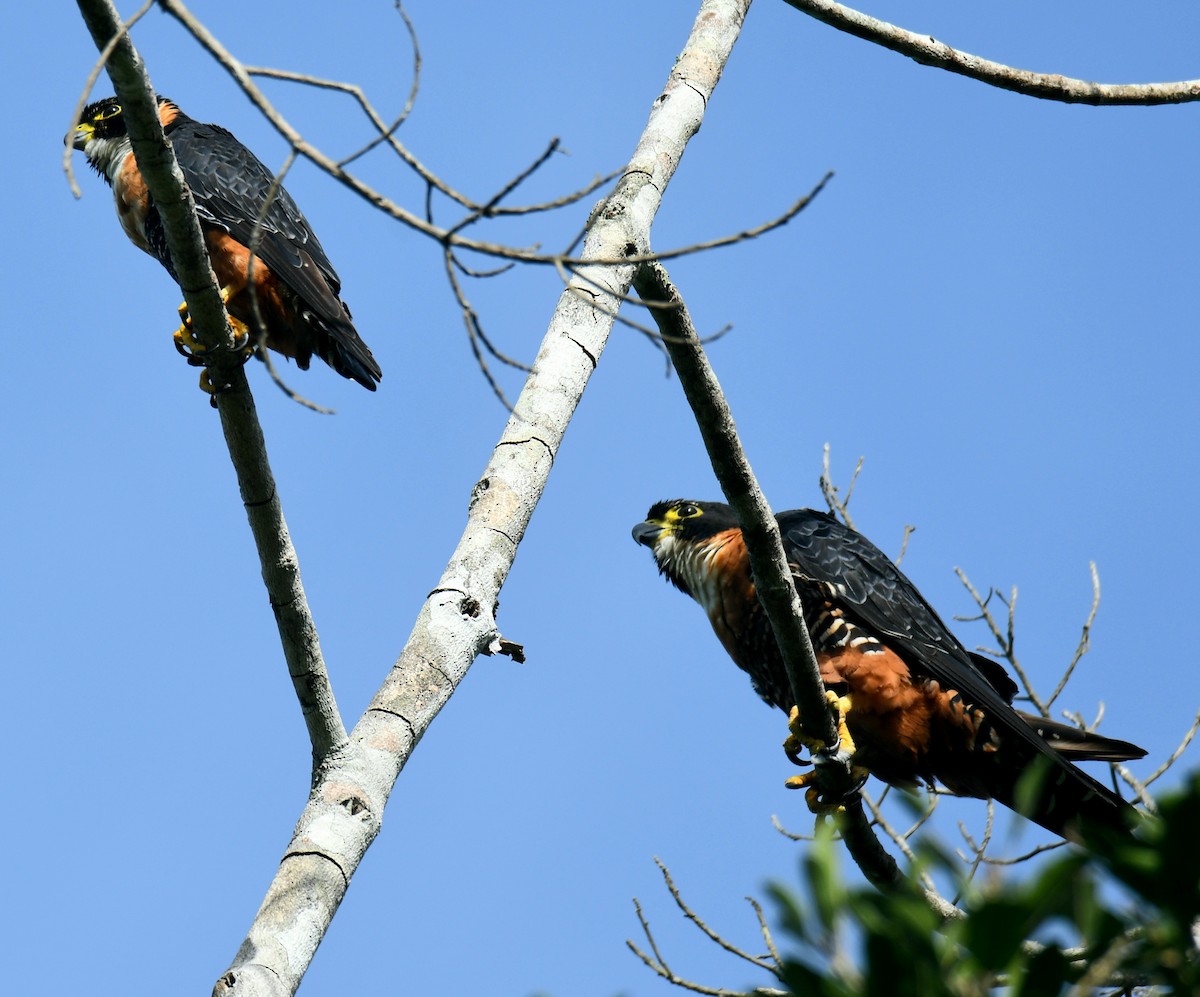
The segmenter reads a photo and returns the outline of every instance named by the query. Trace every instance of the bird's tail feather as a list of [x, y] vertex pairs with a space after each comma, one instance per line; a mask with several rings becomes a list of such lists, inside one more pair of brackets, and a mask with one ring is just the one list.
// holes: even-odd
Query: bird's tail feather
[[1126, 741], [1105, 737], [1078, 727], [1018, 711], [1023, 721], [1040, 736], [1060, 755], [1073, 761], [1092, 760], [1115, 762], [1141, 758], [1146, 754], [1145, 749]]

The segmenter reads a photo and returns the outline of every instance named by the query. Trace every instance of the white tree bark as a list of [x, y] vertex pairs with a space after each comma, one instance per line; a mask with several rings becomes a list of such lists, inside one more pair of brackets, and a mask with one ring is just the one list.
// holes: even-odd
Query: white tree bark
[[324, 764], [275, 878], [230, 969], [218, 981], [213, 993], [235, 997], [278, 997], [295, 991], [362, 857], [378, 832], [390, 791], [418, 741], [480, 653], [496, 649], [499, 636], [493, 613], [496, 601], [576, 407], [605, 346], [617, 308], [631, 284], [634, 265], [618, 261], [650, 250], [650, 226], [689, 139], [695, 134], [749, 7], [749, 0], [704, 0], [690, 35], [660, 95], [654, 101], [647, 126], [614, 193], [594, 212], [584, 244], [584, 258], [591, 261], [561, 295], [532, 371], [488, 464], [471, 494], [465, 531], [442, 577], [421, 610], [405, 648], [350, 737], [349, 745]]

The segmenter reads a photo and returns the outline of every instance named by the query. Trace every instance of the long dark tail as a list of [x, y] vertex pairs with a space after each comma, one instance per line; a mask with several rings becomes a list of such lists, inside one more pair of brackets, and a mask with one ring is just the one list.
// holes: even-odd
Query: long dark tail
[[1066, 724], [1018, 711], [1024, 722], [1040, 736], [1059, 754], [1073, 761], [1092, 760], [1115, 762], [1141, 758], [1146, 755], [1145, 749], [1126, 741], [1106, 737]]
[[1069, 759], [1125, 760], [1144, 756], [1143, 750], [1129, 743], [1106, 738], [1026, 715], [1022, 715], [1031, 728], [1042, 736], [1051, 751], [1039, 751], [1024, 741], [1010, 742], [992, 756], [995, 760], [985, 777], [990, 793], [994, 798], [1054, 833], [1073, 841], [1086, 840], [1089, 828], [1098, 827], [1125, 832], [1137, 825], [1141, 818], [1137, 810], [1110, 789], [1071, 763]]
[[377, 382], [381, 381], [381, 368], [369, 349], [358, 334], [346, 310], [346, 317], [343, 321], [331, 322], [308, 311], [304, 316], [315, 332], [316, 353], [339, 374], [355, 381], [371, 391], [375, 391]]

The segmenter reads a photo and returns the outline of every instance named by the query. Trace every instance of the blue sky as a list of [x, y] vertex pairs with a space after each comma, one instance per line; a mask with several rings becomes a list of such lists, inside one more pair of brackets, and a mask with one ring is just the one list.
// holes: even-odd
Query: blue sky
[[[1071, 654], [1090, 601], [1089, 560], [1097, 561], [1104, 593], [1090, 653], [1063, 704], [1089, 715], [1106, 702], [1105, 730], [1165, 755], [1188, 725], [1199, 700], [1193, 663], [1196, 455], [1196, 107], [1095, 109], [1038, 102], [920, 66], [820, 25], [773, 0], [759, 0], [653, 230], [659, 250], [721, 235], [773, 217], [832, 168], [835, 180], [798, 220], [756, 242], [670, 265], [701, 329], [735, 328], [710, 350], [763, 486], [776, 509], [818, 504], [821, 445], [830, 443], [838, 480], [866, 457], [852, 507], [860, 528], [891, 553], [915, 523], [904, 568], [946, 618], [972, 609], [952, 570], [960, 565], [981, 588], [1020, 586], [1017, 652], [1048, 689]], [[24, 4], [0, 46], [19, 88], [10, 113], [15, 141], [0, 167], [8, 190], [9, 358], [0, 373], [5, 486], [0, 644], [10, 673], [9, 889], [14, 993], [205, 993], [233, 955], [272, 875], [307, 791], [309, 753], [216, 418], [169, 341], [180, 293], [160, 267], [125, 242], [104, 186], [75, 159], [84, 198], [74, 200], [60, 171], [61, 138], [95, 51], [73, 5]], [[811, 826], [800, 798], [784, 792], [783, 719], [759, 703], [690, 602], [664, 584], [628, 532], [657, 498], [719, 494], [678, 386], [644, 338], [618, 328], [570, 431], [500, 603], [503, 634], [526, 645], [528, 663], [481, 659], [420, 745], [303, 988], [308, 993], [451, 994], [657, 995], [673, 992], [627, 953], [638, 895], [677, 971], [712, 986], [764, 983], [687, 928], [660, 883], [656, 854], [710, 924], [753, 948], [756, 928], [743, 897], [794, 875], [800, 852], [770, 825]], [[322, 418], [287, 402], [256, 365], [249, 372], [339, 703], [351, 723], [384, 676], [461, 531], [469, 493], [506, 418], [476, 370], [435, 249], [301, 163], [286, 181], [338, 268], [359, 328], [385, 371], [374, 397], [323, 368], [287, 374], [294, 387], [339, 412]], [[694, 2], [459, 4], [412, 2], [424, 58], [422, 92], [402, 139], [457, 188], [484, 199], [560, 135], [566, 148], [523, 189], [524, 201], [556, 196], [624, 163], [693, 20]], [[867, 12], [1004, 63], [1114, 83], [1195, 78], [1200, 11], [1194, 4], [879, 2]], [[391, 4], [197, 3], [194, 10], [240, 59], [361, 83], [388, 115], [404, 102], [410, 52]], [[157, 87], [195, 117], [226, 124], [273, 169], [286, 157], [282, 142], [172, 20], [153, 12], [133, 32]], [[466, 287], [492, 338], [509, 354], [532, 358], [560, 289], [552, 270], [530, 270]], [[307, 138], [342, 156], [370, 137], [348, 100], [268, 82], [266, 90]], [[493, 239], [561, 247], [582, 224], [592, 199], [560, 214], [478, 231]], [[418, 211], [423, 191], [380, 151], [360, 163], [366, 178]], [[987, 639], [977, 624], [956, 625], [968, 646]], [[979, 825], [981, 803], [951, 811]]]

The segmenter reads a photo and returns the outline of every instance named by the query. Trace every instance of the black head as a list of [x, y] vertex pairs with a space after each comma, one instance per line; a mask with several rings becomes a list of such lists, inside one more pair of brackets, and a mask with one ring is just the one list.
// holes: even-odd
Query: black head
[[723, 503], [684, 499], [674, 499], [655, 503], [648, 512], [645, 520], [633, 528], [633, 538], [639, 543], [655, 549], [658, 540], [666, 535], [687, 543], [701, 541], [738, 525], [737, 520], [731, 507]]
[[80, 121], [74, 132], [73, 143], [75, 148], [82, 149], [93, 139], [108, 139], [119, 138], [126, 135], [126, 127], [120, 103], [114, 95], [88, 104], [83, 111]]
[[[94, 140], [120, 140], [128, 134], [121, 104], [116, 96], [109, 96], [88, 104], [84, 109], [79, 123], [72, 136], [73, 147], [87, 152], [87, 146]], [[157, 96], [160, 118], [165, 126], [178, 112], [177, 106], [165, 96]]]

